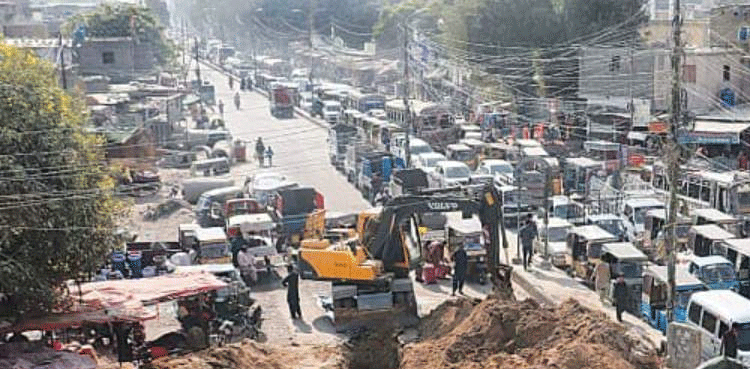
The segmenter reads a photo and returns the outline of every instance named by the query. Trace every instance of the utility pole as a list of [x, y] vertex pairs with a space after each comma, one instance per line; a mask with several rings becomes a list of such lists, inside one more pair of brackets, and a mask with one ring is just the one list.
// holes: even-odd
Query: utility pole
[[66, 70], [64, 54], [64, 50], [65, 48], [62, 36], [62, 33], [59, 34], [60, 56], [60, 62], [61, 74], [62, 86], [64, 90], [67, 90], [67, 83]]
[[411, 162], [410, 139], [412, 128], [412, 122], [409, 99], [410, 94], [409, 89], [409, 35], [410, 37], [408, 22], [408, 17], [406, 17], [404, 21], [404, 42], [403, 46], [404, 82], [404, 92], [403, 101], [405, 109], [405, 122], [406, 127], [405, 138], [405, 166], [409, 169]]
[[314, 17], [315, 7], [314, 0], [310, 0], [309, 3], [308, 26], [308, 39], [310, 47], [309, 70], [309, 82], [312, 87], [313, 84], [313, 67], [314, 63], [313, 48], [313, 33]]
[[667, 225], [668, 223], [667, 241], [666, 245], [668, 258], [668, 284], [669, 288], [667, 308], [667, 316], [669, 322], [673, 321], [675, 301], [675, 264], [676, 260], [675, 251], [676, 241], [677, 201], [676, 191], [679, 172], [680, 149], [677, 140], [677, 134], [682, 122], [681, 67], [682, 46], [681, 41], [681, 11], [680, 0], [674, 0], [673, 29], [673, 48], [671, 57], [672, 71], [672, 89], [670, 129], [669, 141], [667, 145], [668, 175], [670, 191]]

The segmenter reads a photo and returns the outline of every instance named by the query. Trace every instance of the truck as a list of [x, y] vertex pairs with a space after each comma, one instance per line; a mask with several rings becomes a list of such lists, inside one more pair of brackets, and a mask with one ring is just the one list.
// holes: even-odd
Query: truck
[[328, 140], [329, 146], [329, 156], [331, 164], [339, 170], [343, 170], [347, 147], [351, 144], [358, 141], [358, 133], [357, 128], [346, 124], [339, 123], [333, 126], [329, 130], [329, 136]]
[[400, 159], [395, 157], [390, 153], [382, 151], [378, 151], [364, 154], [361, 161], [358, 165], [360, 167], [356, 183], [356, 187], [361, 191], [363, 196], [368, 199], [373, 200], [378, 190], [374, 187], [373, 178], [379, 177], [381, 187], [388, 184], [394, 169], [402, 169], [405, 167], [404, 162]]
[[271, 103], [270, 108], [271, 115], [277, 118], [293, 118], [294, 110], [294, 100], [289, 87], [281, 85], [276, 85], [270, 90], [269, 98]]
[[306, 186], [283, 189], [277, 192], [273, 206], [273, 214], [274, 222], [279, 225], [279, 236], [285, 238], [287, 245], [294, 247], [298, 246], [304, 235], [305, 226], [309, 215], [317, 211], [324, 209], [324, 198], [322, 194], [317, 191], [312, 187]]
[[378, 149], [373, 145], [368, 143], [358, 142], [352, 142], [346, 149], [346, 154], [344, 160], [344, 173], [347, 177], [347, 180], [351, 183], [355, 184], [359, 175], [360, 163], [364, 155], [375, 151]]

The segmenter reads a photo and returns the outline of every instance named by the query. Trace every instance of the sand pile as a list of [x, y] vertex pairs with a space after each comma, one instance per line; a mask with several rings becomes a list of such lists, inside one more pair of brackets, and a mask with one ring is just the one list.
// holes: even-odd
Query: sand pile
[[289, 346], [282, 348], [274, 348], [248, 340], [243, 342], [210, 349], [174, 358], [165, 358], [157, 360], [152, 364], [152, 369], [297, 369], [301, 368], [314, 369], [338, 369], [343, 367], [343, 359], [339, 349], [325, 346]]
[[658, 357], [655, 350], [638, 339], [627, 333], [623, 326], [609, 320], [603, 313], [593, 312], [571, 300], [554, 309], [542, 308], [532, 300], [517, 302], [490, 298], [484, 301], [456, 300], [446, 302], [423, 320], [420, 326], [421, 341], [404, 346], [401, 353], [401, 369], [441, 368], [561, 368], [570, 369], [593, 368], [627, 369], [634, 368], [658, 368]]

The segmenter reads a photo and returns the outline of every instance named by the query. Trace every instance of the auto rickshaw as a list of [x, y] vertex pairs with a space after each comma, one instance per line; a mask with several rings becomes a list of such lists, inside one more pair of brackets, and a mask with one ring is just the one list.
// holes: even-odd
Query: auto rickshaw
[[[566, 220], [556, 217], [550, 217], [545, 227], [542, 222], [537, 221], [539, 233], [539, 236], [535, 239], [534, 244], [535, 252], [547, 256], [553, 265], [561, 269], [565, 269], [569, 267], [568, 258], [569, 254], [566, 245], [566, 239], [573, 225]], [[545, 248], [545, 238], [547, 238], [546, 251]]]
[[[667, 219], [666, 209], [653, 209], [646, 212], [644, 219], [644, 232], [643, 237], [638, 239], [634, 242], [636, 246], [649, 256], [650, 259], [654, 261], [662, 260], [666, 255], [663, 245], [665, 238], [664, 229]], [[692, 223], [689, 218], [682, 216], [678, 216], [677, 225], [675, 230], [676, 236], [676, 250], [683, 250], [687, 248], [689, 237], [689, 231]]]
[[601, 256], [602, 246], [606, 243], [617, 242], [618, 240], [615, 236], [594, 225], [587, 225], [572, 228], [567, 239], [567, 245], [568, 251], [572, 260], [570, 264], [571, 268], [569, 270], [572, 275], [583, 279], [587, 283], [591, 283], [591, 279], [594, 267], [598, 262]]
[[[650, 265], [644, 268], [643, 275], [643, 291], [641, 301], [641, 314], [649, 324], [659, 330], [664, 334], [666, 334], [668, 324], [667, 315], [668, 289], [669, 291], [667, 266]], [[675, 276], [675, 288], [676, 292], [675, 301], [675, 305], [673, 309], [674, 322], [684, 322], [687, 317], [687, 313], [686, 308], [691, 295], [695, 292], [708, 290], [708, 288], [697, 278], [689, 273], [687, 267], [683, 265], [676, 265]]]
[[475, 218], [465, 219], [455, 219], [449, 217], [445, 228], [448, 251], [451, 256], [457, 250], [459, 245], [463, 245], [468, 257], [467, 280], [476, 282], [482, 284], [486, 283], [487, 271], [487, 251], [483, 246], [481, 242], [482, 229], [479, 220]]
[[[618, 274], [622, 274], [626, 283], [628, 292], [628, 299], [624, 310], [638, 317], [641, 308], [642, 278], [643, 265], [648, 262], [647, 256], [639, 250], [630, 242], [615, 242], [602, 245], [602, 254], [600, 260], [602, 266], [608, 266], [601, 275], [594, 276], [597, 278], [606, 278], [608, 291], [604, 296], [611, 301], [614, 301], [614, 285]], [[599, 283], [595, 283], [595, 285], [604, 285]]]
[[713, 224], [706, 224], [704, 225], [695, 225], [690, 228], [688, 248], [696, 256], [702, 257], [711, 255], [714, 244], [730, 239], [735, 238], [735, 236], [717, 225]]
[[228, 240], [223, 227], [212, 227], [208, 228], [196, 228], [193, 232], [195, 242], [193, 249], [197, 254], [197, 262], [202, 264], [211, 263], [231, 263], [231, 257], [229, 251]]

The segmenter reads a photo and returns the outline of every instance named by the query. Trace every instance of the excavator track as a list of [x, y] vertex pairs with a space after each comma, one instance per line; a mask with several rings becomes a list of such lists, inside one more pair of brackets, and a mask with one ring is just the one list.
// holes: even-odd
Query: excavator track
[[402, 278], [400, 279], [393, 279], [385, 289], [372, 289], [372, 285], [344, 284], [332, 284], [332, 309], [334, 324], [337, 332], [346, 332], [363, 327], [380, 326], [385, 323], [405, 327], [416, 325], [419, 321], [417, 304], [411, 279]]

